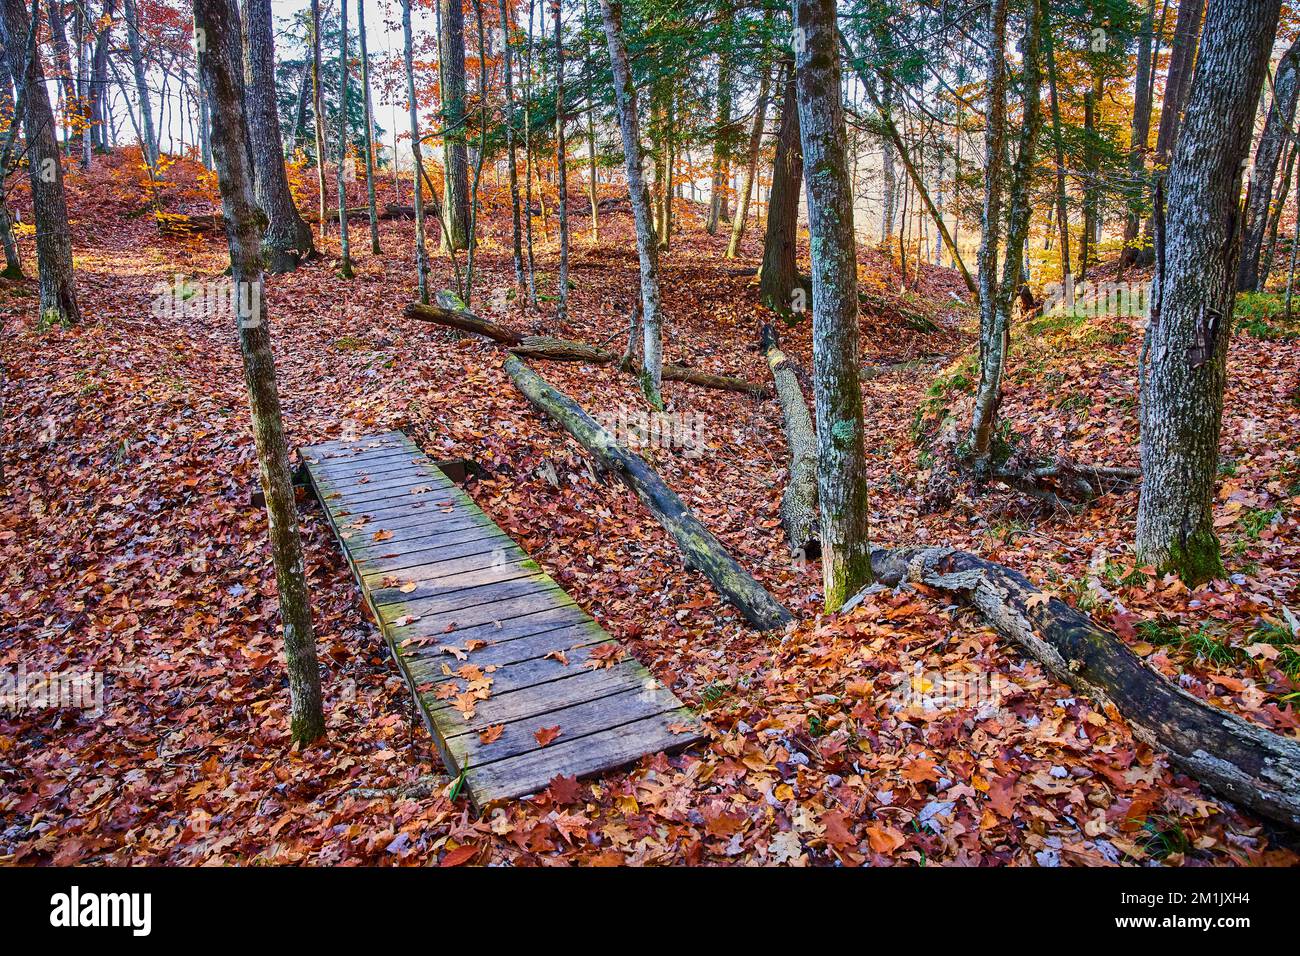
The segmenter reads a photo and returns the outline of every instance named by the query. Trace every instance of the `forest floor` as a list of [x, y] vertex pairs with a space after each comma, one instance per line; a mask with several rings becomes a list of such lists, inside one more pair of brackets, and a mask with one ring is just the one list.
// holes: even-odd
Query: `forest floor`
[[[435, 458], [470, 457], [491, 472], [467, 490], [589, 612], [705, 720], [711, 743], [588, 782], [557, 778], [544, 793], [477, 817], [463, 800], [368, 793], [443, 771], [317, 504], [301, 507], [328, 719], [328, 738], [304, 751], [293, 748], [264, 513], [248, 501], [257, 481], [239, 350], [227, 315], [154, 315], [162, 288], [219, 277], [228, 262], [224, 239], [160, 239], [119, 156], [69, 180], [82, 326], [36, 331], [33, 282], [4, 284], [4, 503], [0, 510], [0, 670], [100, 669], [107, 681], [103, 715], [64, 710], [0, 714], [0, 863], [623, 864], [1295, 864], [1300, 841], [1216, 799], [961, 608], [926, 590], [879, 591], [845, 617], [820, 617], [820, 567], [790, 559], [777, 515], [787, 459], [777, 403], [667, 382], [670, 411], [691, 417], [704, 448], [643, 448], [643, 454], [742, 563], [801, 619], [785, 636], [753, 632], [680, 557], [668, 536], [622, 484], [595, 475], [579, 448], [533, 411], [509, 383], [494, 345], [402, 318], [412, 294], [411, 223], [382, 223], [383, 256], [371, 256], [364, 219], [351, 222], [357, 277], [342, 281], [330, 257], [268, 282], [270, 322], [291, 446], [402, 427]], [[862, 321], [874, 540], [953, 545], [1007, 564], [1117, 629], [1150, 664], [1199, 696], [1290, 736], [1300, 734], [1296, 652], [1286, 608], [1300, 608], [1300, 416], [1296, 400], [1300, 341], [1238, 334], [1231, 349], [1219, 521], [1231, 578], [1194, 591], [1136, 568], [1129, 549], [1137, 491], [1112, 494], [1081, 513], [1054, 512], [1006, 490], [958, 494], [939, 511], [923, 510], [929, 454], [916, 439], [918, 420], [968, 384], [974, 327], [949, 270], [926, 270], [918, 293], [897, 294], [898, 277], [887, 257], [864, 249], [860, 275], [874, 298]], [[1041, 319], [1016, 334], [1002, 415], [1029, 447], [1091, 463], [1136, 465], [1137, 318]], [[754, 280], [727, 274], [726, 238], [706, 236], [688, 208], [664, 264], [667, 358], [765, 383]], [[557, 328], [552, 301], [530, 314], [494, 291], [511, 287], [508, 216], [488, 214], [474, 307], [523, 328], [621, 346], [639, 275], [627, 211], [601, 216], [601, 246], [591, 249], [586, 204], [574, 200], [571, 320]], [[605, 368], [539, 362], [538, 371], [591, 410], [643, 410], [633, 378]], [[555, 292], [554, 210], [549, 241], [539, 240], [539, 292]], [[784, 329], [783, 348], [810, 370], [808, 322]], [[434, 255], [434, 288], [452, 284], [446, 256]], [[750, 231], [740, 264], [755, 264], [762, 235]], [[932, 316], [940, 330], [919, 332], [911, 314]]]

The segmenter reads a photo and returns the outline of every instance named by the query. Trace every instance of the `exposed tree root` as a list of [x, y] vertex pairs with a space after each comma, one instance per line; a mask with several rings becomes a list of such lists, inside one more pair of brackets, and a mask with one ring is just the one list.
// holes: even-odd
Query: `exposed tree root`
[[965, 597], [1002, 636], [1012, 639], [1061, 680], [1127, 719], [1136, 737], [1165, 752], [1177, 767], [1227, 798], [1292, 828], [1300, 828], [1300, 742], [1284, 737], [1197, 698], [1148, 667], [1113, 633], [1049, 593], [1040, 590], [1019, 572], [967, 553], [945, 548], [899, 548], [873, 551], [873, 569], [879, 582], [894, 586], [904, 582], [919, 583]]

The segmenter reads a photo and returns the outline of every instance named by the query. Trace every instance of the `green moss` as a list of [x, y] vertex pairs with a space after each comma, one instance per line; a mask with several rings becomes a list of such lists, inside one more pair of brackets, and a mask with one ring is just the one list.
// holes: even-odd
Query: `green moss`
[[1210, 529], [1195, 531], [1183, 544], [1173, 543], [1164, 559], [1156, 562], [1157, 574], [1174, 573], [1190, 588], [1224, 576], [1219, 540]]

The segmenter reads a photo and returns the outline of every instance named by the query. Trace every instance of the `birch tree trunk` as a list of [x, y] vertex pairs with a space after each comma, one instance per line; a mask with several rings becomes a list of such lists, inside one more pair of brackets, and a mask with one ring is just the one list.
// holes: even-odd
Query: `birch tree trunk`
[[761, 76], [759, 90], [747, 148], [747, 163], [732, 225], [726, 258], [733, 259], [737, 257], [745, 226], [757, 171], [760, 150], [768, 103], [770, 77], [769, 70], [764, 67]]
[[505, 103], [504, 123], [507, 143], [508, 169], [512, 219], [512, 252], [516, 289], [522, 291], [524, 284], [520, 199], [517, 169], [517, 146], [514, 90], [512, 65], [513, 49], [510, 39], [511, 22], [506, 0], [499, 0], [499, 14], [502, 31], [502, 52], [504, 71]]
[[561, 324], [567, 320], [568, 294], [569, 237], [567, 179], [567, 164], [565, 134], [565, 111], [564, 56], [560, 1], [553, 0], [552, 8], [555, 36], [556, 117], [555, 121], [558, 199], [557, 204], [560, 242], [557, 299], [557, 319]]
[[1183, 139], [1169, 172], [1167, 224], [1157, 259], [1154, 296], [1141, 365], [1141, 456], [1143, 475], [1136, 525], [1136, 549], [1139, 561], [1179, 575], [1190, 587], [1218, 577], [1224, 572], [1212, 518], [1226, 364], [1240, 246], [1238, 211], [1242, 171], [1251, 141], [1253, 120], [1279, 18], [1280, 0], [1210, 0], [1182, 135]]
[[23, 0], [3, 0], [4, 47], [11, 73], [21, 85], [17, 98], [23, 101], [23, 127], [26, 145], [36, 238], [41, 326], [72, 326], [81, 320], [75, 289], [72, 248], [59, 146], [56, 138], [54, 117], [36, 44], [28, 47], [27, 38], [33, 27]]
[[[1148, 0], [1139, 31], [1134, 106], [1130, 135], [1129, 174], [1131, 182], [1129, 187], [1131, 211], [1126, 222], [1124, 237], [1125, 243], [1120, 259], [1120, 269], [1125, 268], [1137, 259], [1136, 245], [1140, 227], [1140, 210], [1145, 175], [1145, 152], [1149, 139], [1152, 107], [1151, 82], [1155, 0]], [[1058, 118], [1054, 112], [1054, 124]]]
[[116, 12], [116, 0], [104, 0], [102, 11], [104, 19], [96, 34], [92, 62], [92, 92], [91, 107], [92, 133], [94, 146], [102, 152], [108, 151], [107, 116], [108, 67], [107, 62], [114, 16]]
[[[322, 238], [326, 235], [329, 214], [326, 192], [326, 174], [325, 170], [326, 140], [324, 126], [324, 103], [321, 73], [322, 58], [321, 53], [321, 21], [319, 0], [311, 0], [310, 9], [312, 107], [313, 111], [318, 193], [318, 227]], [[418, 199], [415, 208], [420, 206]]]
[[276, 573], [291, 700], [291, 736], [298, 744], [307, 744], [324, 735], [325, 727], [310, 604], [269, 332], [262, 294], [262, 270], [259, 229], [261, 214], [254, 201], [247, 139], [248, 133], [238, 73], [230, 57], [230, 38], [239, 34], [239, 16], [232, 0], [194, 0], [194, 14], [199, 43], [199, 68], [213, 118], [212, 140], [230, 251], [235, 316], [249, 395], [261, 483], [266, 502], [272, 557]]
[[723, 23], [723, 34], [718, 56], [718, 83], [714, 141], [711, 169], [710, 205], [706, 223], [706, 230], [711, 236], [716, 233], [719, 222], [723, 219], [726, 181], [729, 175], [729, 148], [732, 103], [732, 54], [731, 46], [734, 27], [734, 0], [723, 0], [720, 12]]
[[818, 489], [825, 607], [834, 612], [872, 578], [868, 539], [868, 504], [860, 362], [853, 199], [846, 152], [835, 0], [792, 0], [792, 17], [796, 33], [796, 87], [809, 213], [813, 307], [813, 346], [815, 411], [818, 441]]
[[262, 251], [267, 269], [272, 273], [293, 272], [300, 263], [315, 254], [311, 230], [303, 219], [292, 197], [285, 167], [276, 97], [275, 64], [271, 0], [245, 0], [245, 16], [247, 33], [246, 104], [255, 178], [255, 192], [257, 203], [267, 217], [267, 225], [262, 237]]
[[143, 139], [141, 146], [145, 162], [152, 168], [156, 167], [158, 159], [158, 141], [155, 131], [139, 27], [137, 6], [135, 0], [125, 0], [124, 7], [130, 56], [134, 75], [137, 95], [139, 102], [140, 122]]
[[1044, 30], [1044, 49], [1047, 68], [1055, 166], [1055, 187], [1056, 221], [1059, 237], [1059, 257], [1061, 281], [1071, 274], [1071, 262], [1068, 199], [1066, 181], [1066, 170], [1062, 134], [1062, 127], [1055, 58], [1055, 34], [1052, 28], [1049, 10], [1045, 15]]
[[467, 248], [469, 243], [469, 200], [468, 165], [465, 131], [467, 121], [464, 19], [461, 0], [438, 0], [439, 41], [443, 107], [442, 115], [445, 180], [442, 208], [443, 244], [450, 251]]
[[985, 181], [981, 225], [981, 240], [977, 259], [979, 288], [981, 392], [988, 404], [982, 410], [977, 403], [974, 410], [968, 445], [976, 467], [987, 467], [992, 443], [992, 429], [999, 392], [985, 387], [984, 379], [989, 378], [987, 366], [1005, 350], [998, 313], [999, 286], [997, 272], [1001, 239], [1002, 203], [1002, 184], [1005, 159], [1007, 69], [1005, 55], [1008, 0], [993, 0], [989, 11], [988, 90], [985, 136]]
[[365, 131], [367, 193], [369, 212], [369, 222], [372, 254], [379, 256], [382, 252], [379, 239], [375, 176], [375, 155], [373, 109], [369, 70], [369, 62], [364, 8], [366, 0], [357, 0], [357, 11], [361, 64], [361, 84]]
[[73, 74], [73, 69], [62, 0], [46, 0], [46, 18], [50, 36], [50, 44], [54, 53], [54, 61], [58, 71], [56, 79], [59, 96], [62, 100], [62, 113], [64, 120], [64, 146], [70, 147], [73, 137], [73, 127], [72, 120], [75, 110], [77, 95]]
[[662, 310], [659, 284], [657, 240], [651, 218], [649, 191], [644, 178], [638, 118], [636, 89], [633, 85], [623, 31], [621, 0], [601, 0], [602, 15], [612, 67], [616, 104], [625, 159], [625, 170], [635, 224], [639, 260], [642, 307], [643, 354], [642, 389], [649, 404], [656, 409], [662, 409], [661, 383], [662, 379]]
[[429, 304], [428, 280], [429, 264], [427, 251], [423, 187], [424, 174], [421, 149], [419, 116], [414, 78], [412, 29], [411, 22], [411, 0], [401, 0], [402, 20], [404, 47], [404, 66], [408, 112], [413, 160], [415, 235], [415, 251], [419, 302]]
[[1255, 156], [1245, 207], [1242, 250], [1237, 277], [1236, 291], [1256, 291], [1267, 278], [1267, 273], [1261, 274], [1260, 266], [1264, 237], [1269, 222], [1270, 207], [1279, 164], [1285, 143], [1293, 128], [1300, 82], [1300, 39], [1288, 48], [1279, 63], [1273, 85], [1274, 96]]
[[338, 157], [336, 173], [338, 200], [338, 212], [341, 261], [339, 275], [350, 280], [354, 275], [350, 252], [350, 242], [347, 213], [346, 169], [348, 161], [349, 72], [348, 57], [348, 11], [347, 0], [340, 0], [340, 46], [339, 50], [340, 104], [338, 127]]
[[[1022, 48], [1023, 66], [1023, 105], [1022, 128], [1010, 186], [1010, 204], [1001, 281], [996, 285], [991, 309], [981, 308], [980, 379], [976, 392], [969, 444], [971, 462], [978, 477], [985, 478], [991, 470], [994, 447], [993, 439], [1009, 340], [1011, 309], [1021, 284], [1032, 209], [1032, 177], [1042, 119], [1040, 107], [1041, 89], [1040, 49], [1045, 0], [1030, 0]], [[990, 284], [996, 261], [981, 264], [988, 267]]]

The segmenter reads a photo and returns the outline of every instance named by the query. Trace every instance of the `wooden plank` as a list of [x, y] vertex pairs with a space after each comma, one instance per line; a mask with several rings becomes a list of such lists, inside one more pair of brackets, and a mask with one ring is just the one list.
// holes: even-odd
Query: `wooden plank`
[[661, 686], [647, 691], [637, 689], [503, 723], [501, 735], [486, 744], [478, 731], [450, 735], [445, 742], [461, 766], [476, 766], [516, 756], [538, 749], [537, 732], [559, 727], [559, 740], [575, 741], [611, 727], [658, 715], [671, 714], [683, 723], [689, 723], [691, 718], [671, 692]]
[[427, 598], [444, 597], [467, 601], [472, 598], [459, 592], [484, 588], [490, 585], [503, 584], [524, 580], [552, 583], [532, 560], [525, 557], [516, 562], [492, 563], [486, 567], [433, 578], [407, 580], [405, 585], [382, 587], [372, 587], [371, 594], [375, 605], [382, 608], [391, 605], [411, 605]]
[[[582, 622], [576, 625], [567, 625], [524, 636], [491, 643], [466, 651], [466, 662], [482, 667], [496, 667], [494, 675], [505, 686], [519, 687], [554, 679], [575, 667], [581, 668], [588, 658], [592, 647], [613, 641], [595, 622]], [[413, 672], [417, 670], [421, 682], [437, 683], [455, 677], [441, 673], [442, 664], [457, 668], [461, 662], [451, 654], [440, 650], [411, 653]], [[507, 677], [505, 672], [517, 670], [517, 674]], [[552, 654], [562, 655], [563, 659], [546, 656]]]
[[571, 740], [559, 739], [547, 746], [514, 757], [469, 768], [465, 773], [465, 784], [471, 793], [484, 795], [479, 806], [540, 792], [557, 776], [584, 776], [606, 772], [626, 766], [649, 754], [664, 750], [673, 750], [700, 738], [694, 734], [676, 734], [668, 727], [677, 722], [660, 714]]
[[531, 686], [512, 692], [493, 690], [491, 697], [477, 702], [473, 716], [464, 718], [451, 700], [439, 700], [431, 693], [426, 695], [426, 707], [432, 714], [447, 710], [457, 716], [456, 732], [478, 731], [496, 723], [505, 723], [622, 692], [648, 690], [658, 685], [653, 678], [636, 668], [615, 667], [581, 671], [551, 682]]
[[[616, 768], [657, 749], [676, 749], [700, 739], [697, 729], [675, 734], [692, 720], [675, 696], [630, 656], [595, 668], [596, 650], [614, 642], [536, 563], [402, 433], [392, 432], [343, 442], [328, 442], [302, 449], [307, 475], [440, 751], [450, 773], [464, 777], [466, 791], [477, 807], [540, 789], [557, 775], [588, 775]], [[484, 677], [490, 681], [485, 699], [477, 700], [468, 720], [450, 698]], [[559, 726], [561, 738], [544, 747], [537, 739], [539, 729]], [[485, 742], [479, 733], [500, 724], [501, 732]]]

